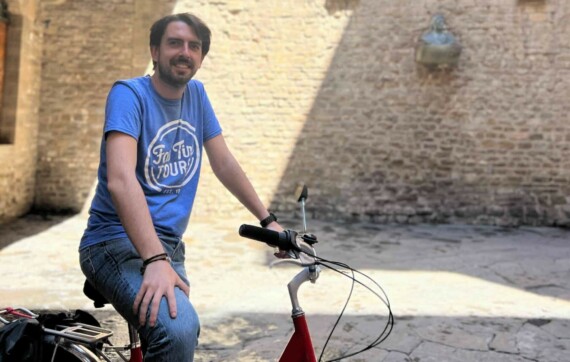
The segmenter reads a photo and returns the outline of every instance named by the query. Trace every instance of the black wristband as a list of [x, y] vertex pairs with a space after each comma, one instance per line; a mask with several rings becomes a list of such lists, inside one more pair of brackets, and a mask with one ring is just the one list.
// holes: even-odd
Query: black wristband
[[261, 227], [265, 228], [266, 227], [271, 223], [275, 221], [277, 221], [277, 217], [272, 213], [270, 211], [269, 216], [262, 220], [260, 222]]
[[167, 253], [162, 253], [151, 257], [143, 261], [143, 264], [140, 270], [141, 274], [143, 276], [147, 266], [151, 263], [156, 261], [165, 260], [169, 262], [171, 261], [171, 260]]

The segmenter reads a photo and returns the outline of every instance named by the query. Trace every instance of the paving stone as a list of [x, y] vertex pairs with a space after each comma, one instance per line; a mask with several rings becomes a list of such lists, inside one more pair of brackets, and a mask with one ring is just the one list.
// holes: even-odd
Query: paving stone
[[495, 334], [493, 339], [489, 345], [489, 349], [494, 351], [514, 354], [518, 354], [519, 352], [517, 345], [515, 336], [511, 333], [499, 332]]
[[430, 342], [423, 342], [410, 356], [410, 361], [427, 362], [479, 362], [483, 361], [504, 362], [520, 362], [524, 361], [528, 362], [528, 360], [516, 354], [508, 354], [489, 351], [489, 352], [465, 350], [453, 348], [448, 346]]
[[516, 335], [517, 346], [522, 356], [531, 359], [538, 359], [544, 349], [548, 349], [552, 345], [556, 344], [556, 338], [539, 327], [530, 323], [525, 323], [521, 328]]
[[407, 355], [413, 351], [422, 341], [422, 339], [417, 333], [414, 329], [407, 327], [406, 324], [401, 323], [397, 323], [394, 330], [384, 343], [382, 343], [382, 348], [392, 352], [399, 352]]
[[407, 354], [405, 353], [391, 351], [388, 354], [382, 361], [383, 362], [411, 362], [411, 361]]
[[557, 337], [560, 339], [570, 339], [570, 320], [554, 320], [549, 323], [542, 326], [541, 327], [544, 331]]
[[454, 348], [487, 351], [489, 342], [492, 337], [489, 333], [479, 329], [471, 328], [468, 330], [461, 328], [455, 325], [450, 325], [444, 321], [436, 321], [434, 324], [417, 330], [418, 335], [422, 340], [427, 341], [435, 342], [440, 344], [449, 346]]

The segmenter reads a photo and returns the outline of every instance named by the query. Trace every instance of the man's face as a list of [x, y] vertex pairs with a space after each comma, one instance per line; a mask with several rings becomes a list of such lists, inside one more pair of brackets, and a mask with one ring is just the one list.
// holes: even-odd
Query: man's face
[[155, 70], [158, 74], [160, 80], [173, 87], [177, 88], [184, 87], [190, 79], [194, 76], [201, 65], [203, 59], [201, 42], [195, 34], [192, 28], [182, 21], [175, 21], [168, 24], [163, 36], [159, 47], [151, 47], [151, 53], [153, 60], [158, 64]]

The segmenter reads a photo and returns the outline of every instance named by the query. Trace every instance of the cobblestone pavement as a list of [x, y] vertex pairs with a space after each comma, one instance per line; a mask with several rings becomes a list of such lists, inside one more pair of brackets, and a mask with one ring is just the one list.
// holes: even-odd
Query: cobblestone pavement
[[[309, 221], [310, 231], [319, 236], [318, 252], [321, 256], [346, 263], [370, 276], [381, 284], [389, 298], [395, 318], [394, 330], [385, 342], [366, 352], [344, 361], [462, 361], [526, 361], [557, 362], [570, 361], [570, 231], [553, 228], [528, 228], [506, 229], [494, 227], [446, 225], [405, 225], [346, 224]], [[187, 269], [192, 283], [191, 298], [201, 317], [202, 329], [196, 361], [276, 361], [292, 330], [289, 317], [290, 305], [285, 285], [297, 271], [291, 267], [267, 267], [272, 258], [270, 249], [256, 242], [240, 239], [236, 231], [242, 220], [221, 220], [213, 224], [194, 220], [185, 239], [187, 246]], [[83, 277], [78, 267], [76, 246], [86, 222], [82, 216], [44, 219], [30, 216], [0, 228], [0, 276], [0, 305], [23, 306], [35, 309], [67, 310], [79, 308], [90, 310], [107, 326], [116, 331], [115, 343], [125, 341], [126, 326], [111, 308], [95, 310], [81, 292]], [[362, 348], [375, 339], [386, 322], [386, 308], [363, 287], [356, 287], [350, 303], [325, 353], [327, 359]], [[300, 296], [318, 354], [348, 295], [351, 282], [339, 274], [324, 269], [316, 285], [303, 285]]]

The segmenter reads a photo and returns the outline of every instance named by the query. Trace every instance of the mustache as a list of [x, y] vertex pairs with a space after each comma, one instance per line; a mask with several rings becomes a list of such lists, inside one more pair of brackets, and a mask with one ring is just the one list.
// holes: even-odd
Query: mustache
[[173, 65], [183, 64], [188, 66], [194, 68], [194, 63], [192, 59], [184, 57], [183, 58], [182, 56], [177, 58], [172, 61]]

